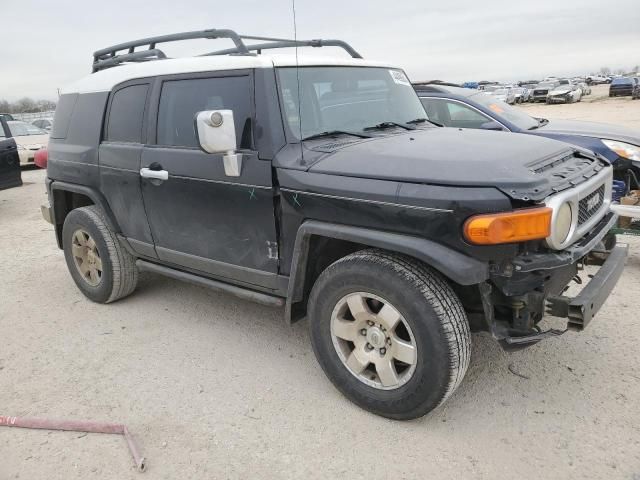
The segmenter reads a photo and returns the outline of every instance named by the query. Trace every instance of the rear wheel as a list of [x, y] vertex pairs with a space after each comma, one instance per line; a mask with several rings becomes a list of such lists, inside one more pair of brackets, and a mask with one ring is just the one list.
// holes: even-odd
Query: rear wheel
[[135, 257], [122, 247], [115, 235], [109, 228], [100, 209], [94, 205], [73, 210], [66, 217], [63, 228], [63, 247], [67, 265], [73, 279], [84, 295], [93, 301], [100, 303], [109, 303], [129, 295], [137, 287], [138, 273], [135, 263]]
[[459, 300], [446, 281], [436, 272], [410, 258], [377, 250], [365, 250], [348, 256], [334, 263], [323, 272], [314, 285], [309, 302], [311, 338], [316, 357], [328, 377], [341, 392], [356, 404], [376, 414], [395, 419], [412, 419], [426, 414], [444, 402], [459, 385], [468, 367], [470, 355], [470, 336], [467, 318]]

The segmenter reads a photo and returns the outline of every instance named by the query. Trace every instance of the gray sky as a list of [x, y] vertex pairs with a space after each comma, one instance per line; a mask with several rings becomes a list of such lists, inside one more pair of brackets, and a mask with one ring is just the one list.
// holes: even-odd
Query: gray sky
[[[640, 63], [640, 6], [637, 0], [473, 0], [439, 1], [427, 0], [381, 1], [296, 0], [298, 38], [338, 38], [346, 40], [367, 58], [389, 61], [405, 69], [413, 80], [438, 79], [455, 81], [476, 80], [513, 80], [556, 75], [586, 74], [605, 66], [612, 68], [630, 68]], [[2, 3], [3, 39], [0, 43], [0, 98], [12, 100], [25, 96], [56, 99], [56, 90], [88, 73], [93, 50], [120, 42], [155, 35], [208, 28], [232, 28], [240, 33], [273, 36], [293, 37], [292, 0], [236, 0], [229, 2], [206, 0], [156, 0], [149, 2], [130, 0], [22, 0]], [[189, 46], [169, 48], [168, 54], [198, 53], [227, 46], [224, 40], [189, 42]]]

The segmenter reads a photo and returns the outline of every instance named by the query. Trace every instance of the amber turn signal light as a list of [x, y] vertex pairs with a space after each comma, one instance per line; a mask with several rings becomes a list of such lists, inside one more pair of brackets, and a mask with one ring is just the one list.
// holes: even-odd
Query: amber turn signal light
[[484, 214], [471, 217], [464, 224], [464, 234], [467, 240], [473, 244], [484, 245], [519, 242], [537, 239], [543, 239], [549, 236], [551, 232], [552, 209], [547, 207], [533, 208], [494, 214]]

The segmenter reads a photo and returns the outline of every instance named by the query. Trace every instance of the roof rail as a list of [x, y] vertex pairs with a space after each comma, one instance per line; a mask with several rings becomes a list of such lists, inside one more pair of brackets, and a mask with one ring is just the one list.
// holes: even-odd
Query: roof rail
[[[354, 58], [363, 58], [360, 54], [347, 43], [341, 40], [297, 40], [241, 35], [232, 30], [226, 29], [210, 29], [206, 30], [186, 32], [153, 37], [122, 43], [99, 50], [93, 53], [92, 73], [126, 62], [140, 62], [166, 59], [167, 57], [162, 50], [156, 48], [156, 44], [196, 39], [216, 39], [227, 38], [232, 40], [236, 47], [207, 53], [200, 56], [225, 55], [256, 55], [251, 53], [255, 51], [259, 54], [264, 50], [271, 49], [297, 47], [317, 47], [334, 46], [342, 48]], [[256, 40], [266, 42], [247, 46], [243, 40]], [[139, 47], [149, 47], [145, 50], [135, 50]]]

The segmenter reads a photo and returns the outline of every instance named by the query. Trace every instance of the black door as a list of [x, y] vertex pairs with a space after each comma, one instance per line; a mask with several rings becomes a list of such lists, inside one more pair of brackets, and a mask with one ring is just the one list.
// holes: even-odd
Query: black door
[[147, 257], [156, 257], [152, 238], [143, 204], [139, 174], [142, 151], [146, 136], [144, 117], [150, 91], [150, 83], [143, 81], [133, 81], [119, 86], [110, 96], [102, 141], [99, 150], [100, 182], [101, 190], [117, 220], [123, 234], [137, 253]]
[[[253, 148], [252, 129], [254, 114], [253, 83], [250, 71], [234, 72], [213, 76], [179, 76], [158, 81], [152, 99], [151, 118], [157, 119], [157, 124], [150, 127], [149, 136], [155, 138], [154, 144], [143, 148], [141, 167], [160, 172], [167, 180], [141, 177], [144, 203], [158, 258], [168, 263], [253, 286], [275, 290], [278, 266], [271, 165], [269, 161], [260, 160]], [[230, 177], [225, 174], [222, 155], [209, 154], [200, 149], [195, 130], [195, 116], [198, 111], [229, 108], [234, 114], [238, 147], [244, 153], [240, 177]]]
[[19, 157], [15, 141], [5, 133], [4, 119], [0, 119], [0, 190], [22, 185]]

